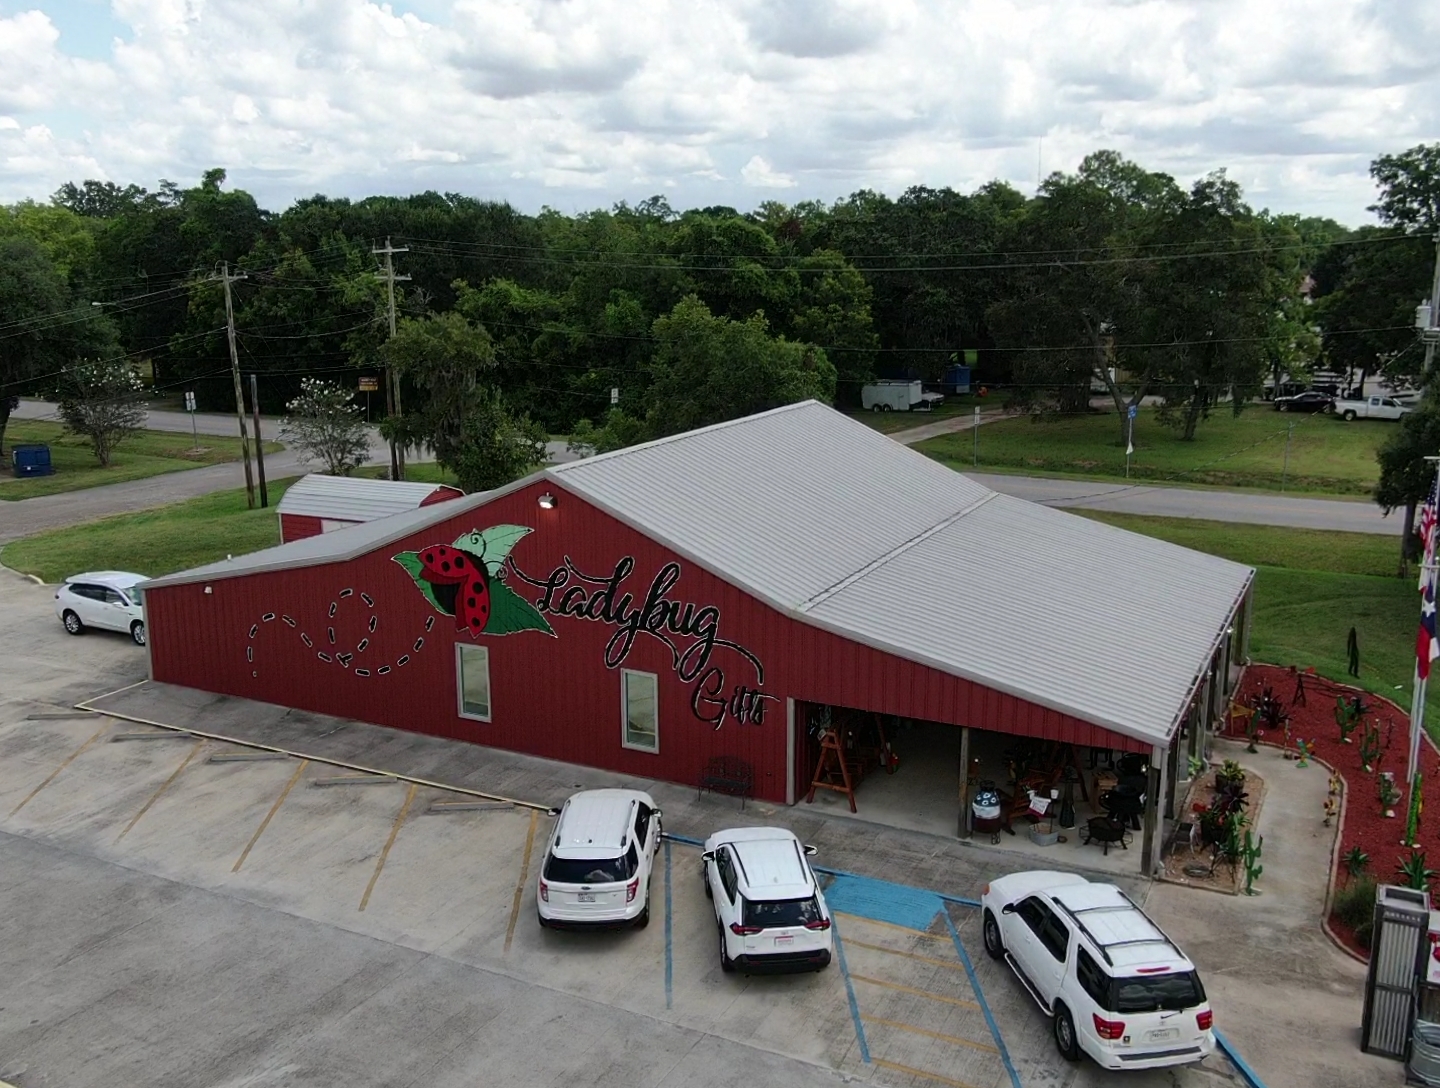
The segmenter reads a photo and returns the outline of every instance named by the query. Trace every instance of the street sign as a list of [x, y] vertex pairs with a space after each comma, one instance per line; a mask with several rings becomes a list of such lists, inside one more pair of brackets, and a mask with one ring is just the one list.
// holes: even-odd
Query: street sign
[[363, 376], [358, 379], [359, 383], [359, 391], [368, 393], [378, 391], [378, 377], [365, 377]]
[[620, 391], [618, 387], [612, 387], [610, 393], [610, 403], [613, 405], [617, 405], [620, 397]]
[[1131, 405], [1128, 410], [1128, 418], [1132, 420], [1136, 418], [1138, 413], [1138, 409], [1136, 405]]
[[196, 411], [196, 398], [194, 393], [186, 391], [184, 395], [185, 405], [185, 410], [192, 413]]

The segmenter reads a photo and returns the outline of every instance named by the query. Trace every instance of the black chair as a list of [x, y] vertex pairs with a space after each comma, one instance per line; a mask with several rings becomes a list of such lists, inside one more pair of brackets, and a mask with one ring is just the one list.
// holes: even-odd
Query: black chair
[[1127, 753], [1118, 760], [1115, 765], [1117, 776], [1122, 780], [1130, 776], [1145, 775], [1149, 768], [1148, 758], [1144, 755], [1139, 753]]
[[1105, 792], [1098, 800], [1099, 806], [1107, 812], [1107, 818], [1125, 826], [1131, 826], [1138, 831], [1141, 827], [1140, 819], [1144, 812], [1145, 800], [1145, 791], [1132, 781], [1120, 783], [1112, 789]]

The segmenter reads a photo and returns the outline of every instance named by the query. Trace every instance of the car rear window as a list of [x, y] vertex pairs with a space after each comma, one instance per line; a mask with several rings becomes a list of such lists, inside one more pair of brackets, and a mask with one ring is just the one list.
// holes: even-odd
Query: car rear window
[[745, 901], [743, 924], [768, 928], [801, 926], [821, 919], [821, 915], [817, 900], [813, 897], [801, 899], [768, 901]]
[[633, 846], [624, 856], [607, 859], [567, 859], [551, 855], [547, 860], [543, 874], [547, 881], [563, 884], [591, 884], [617, 883], [630, 880], [635, 874], [638, 867], [638, 854]]
[[1111, 1012], [1132, 1013], [1166, 1010], [1177, 1011], [1193, 1007], [1205, 1001], [1204, 989], [1194, 971], [1176, 973], [1126, 977], [1114, 979]]

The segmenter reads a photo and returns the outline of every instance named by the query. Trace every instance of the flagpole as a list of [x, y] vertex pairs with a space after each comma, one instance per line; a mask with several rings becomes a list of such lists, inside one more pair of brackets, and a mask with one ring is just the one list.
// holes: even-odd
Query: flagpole
[[[1421, 659], [1417, 648], [1411, 711], [1407, 779], [1413, 797], [1419, 770], [1419, 757], [1424, 729], [1424, 721], [1430, 649], [1426, 647], [1426, 676], [1421, 676]], [[1421, 561], [1422, 615], [1424, 606], [1424, 594], [1427, 589], [1434, 601], [1436, 565], [1436, 527], [1432, 522], [1423, 536]], [[1427, 506], [1435, 506], [1440, 495], [1440, 475], [1433, 481]], [[1428, 466], [1440, 473], [1440, 456], [1428, 456], [1424, 458]], [[1435, 513], [1432, 509], [1431, 515], [1432, 521]]]

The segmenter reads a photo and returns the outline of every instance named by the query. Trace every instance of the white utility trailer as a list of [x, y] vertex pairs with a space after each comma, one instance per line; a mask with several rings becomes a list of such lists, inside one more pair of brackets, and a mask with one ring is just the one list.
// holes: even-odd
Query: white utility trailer
[[942, 394], [924, 392], [921, 380], [882, 380], [862, 386], [862, 408], [874, 411], [928, 411], [945, 399]]

